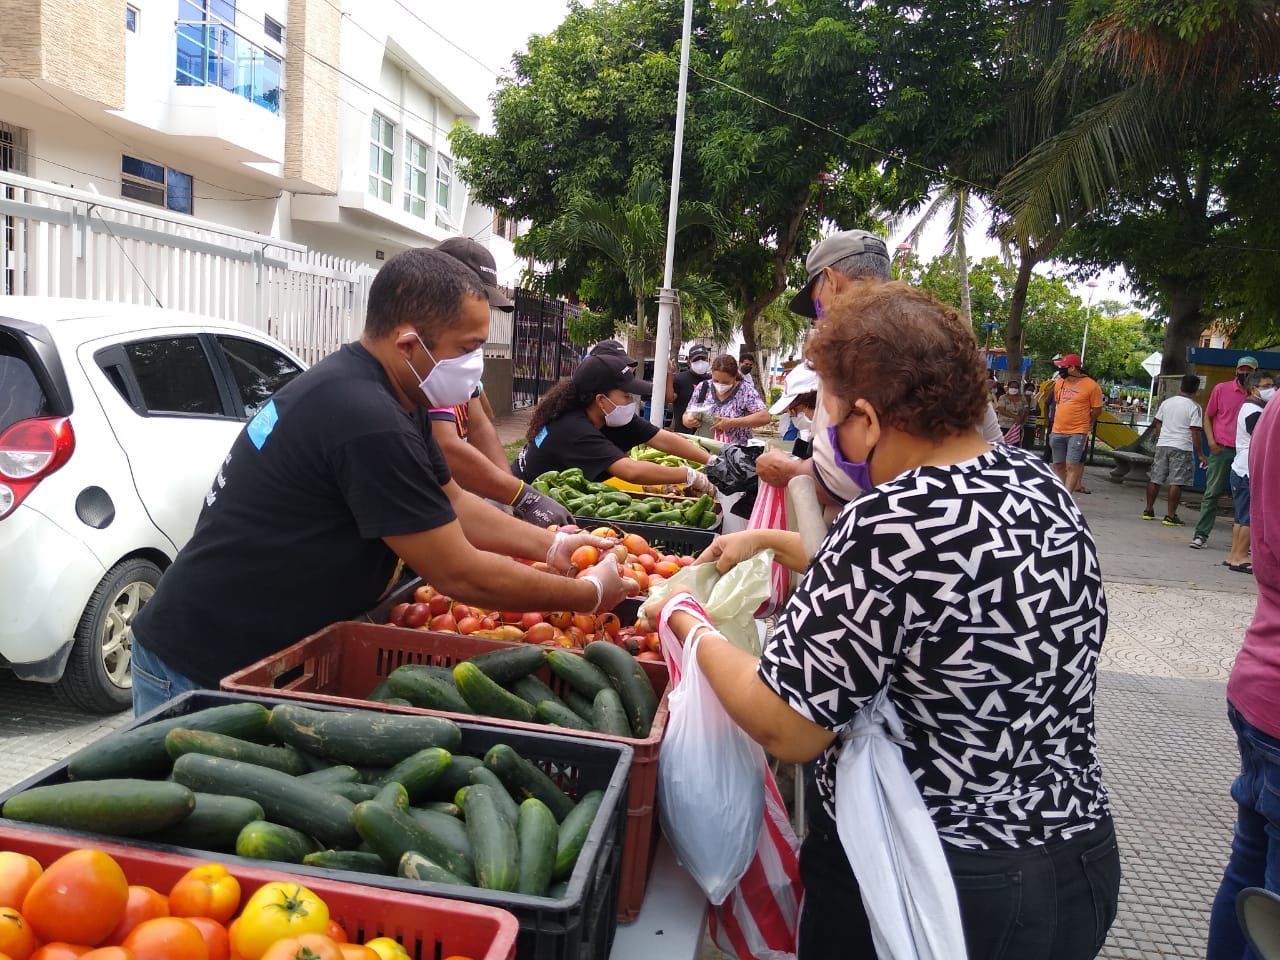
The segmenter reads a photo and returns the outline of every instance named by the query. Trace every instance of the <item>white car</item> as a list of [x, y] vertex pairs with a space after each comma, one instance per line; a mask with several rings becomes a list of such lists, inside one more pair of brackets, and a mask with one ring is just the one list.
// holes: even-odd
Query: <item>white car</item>
[[74, 706], [101, 713], [123, 710], [131, 703], [130, 663], [133, 619], [154, 592], [161, 575], [192, 533], [210, 484], [243, 423], [277, 390], [306, 368], [303, 362], [271, 338], [246, 326], [158, 308], [80, 300], [0, 296], [0, 666], [27, 680], [55, 683]]

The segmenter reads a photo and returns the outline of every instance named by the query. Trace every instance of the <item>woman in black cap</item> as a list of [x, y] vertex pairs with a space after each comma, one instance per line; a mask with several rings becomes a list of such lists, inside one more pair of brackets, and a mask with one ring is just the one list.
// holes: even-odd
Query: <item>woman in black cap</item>
[[636, 484], [685, 484], [695, 492], [715, 492], [705, 475], [691, 468], [670, 467], [631, 458], [627, 452], [640, 443], [705, 465], [711, 458], [707, 451], [686, 439], [635, 416], [635, 395], [649, 396], [653, 386], [635, 376], [636, 363], [625, 355], [596, 351], [582, 361], [571, 377], [559, 381], [543, 398], [532, 415], [527, 441], [513, 465], [514, 473], [529, 482], [544, 472], [579, 467], [590, 481], [600, 481], [610, 475]]

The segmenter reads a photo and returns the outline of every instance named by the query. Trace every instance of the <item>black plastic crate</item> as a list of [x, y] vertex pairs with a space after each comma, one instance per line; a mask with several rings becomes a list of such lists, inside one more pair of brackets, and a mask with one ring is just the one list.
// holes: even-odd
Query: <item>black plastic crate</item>
[[[508, 743], [516, 752], [548, 773], [573, 798], [591, 790], [603, 790], [605, 795], [562, 900], [338, 870], [322, 869], [300, 864], [275, 864], [284, 872], [483, 904], [508, 910], [519, 920], [516, 960], [607, 960], [616, 930], [627, 794], [633, 751], [627, 744], [573, 738], [568, 734], [523, 732], [488, 726], [481, 722], [461, 722], [462, 753], [481, 755], [494, 743]], [[259, 702], [269, 707], [294, 701], [207, 691], [186, 693], [128, 725], [124, 730], [203, 709], [240, 702]], [[179, 853], [231, 864], [260, 867], [265, 861], [149, 842], [142, 838], [110, 837], [113, 843]], [[24, 789], [66, 781], [69, 757], [0, 794], [0, 803]], [[89, 838], [101, 835], [59, 829], [0, 818], [0, 824]], [[315, 709], [334, 709], [318, 703], [305, 705]]]
[[607, 525], [623, 532], [635, 533], [643, 537], [653, 547], [671, 554], [696, 556], [709, 546], [718, 534], [717, 530], [629, 521], [575, 516], [573, 522], [588, 530]]
[[[375, 607], [361, 616], [359, 620], [381, 625], [388, 623], [391, 610], [401, 602], [411, 602], [416, 589], [425, 583], [420, 577], [404, 580], [381, 602]], [[638, 598], [629, 598], [622, 601], [614, 610], [623, 624], [634, 622], [639, 616], [642, 600]]]

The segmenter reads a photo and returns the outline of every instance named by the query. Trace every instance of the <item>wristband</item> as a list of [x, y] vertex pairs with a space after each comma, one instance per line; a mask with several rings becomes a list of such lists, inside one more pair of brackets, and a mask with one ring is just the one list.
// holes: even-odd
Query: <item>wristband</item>
[[578, 578], [592, 583], [596, 590], [596, 602], [591, 611], [593, 613], [599, 612], [603, 603], [604, 593], [603, 585], [600, 579], [593, 574], [587, 574]]
[[517, 489], [517, 492], [509, 502], [508, 506], [514, 507], [515, 503], [520, 499], [526, 488], [527, 484], [522, 480], [521, 480]]
[[553, 569], [557, 569], [553, 561], [553, 558], [559, 546], [569, 535], [563, 532], [558, 531], [554, 536], [553, 541], [548, 551], [546, 559], [547, 565]]

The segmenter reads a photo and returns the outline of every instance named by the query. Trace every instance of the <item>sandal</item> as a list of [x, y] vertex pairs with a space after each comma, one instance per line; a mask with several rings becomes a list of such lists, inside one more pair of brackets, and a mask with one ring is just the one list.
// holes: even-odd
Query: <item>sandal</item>
[[1091, 494], [1092, 492], [1091, 490], [1083, 487], [1076, 489], [1075, 493], [1087, 494]]
[[1229, 571], [1251, 574], [1253, 573], [1253, 567], [1251, 562], [1247, 561], [1239, 564], [1227, 564]]

